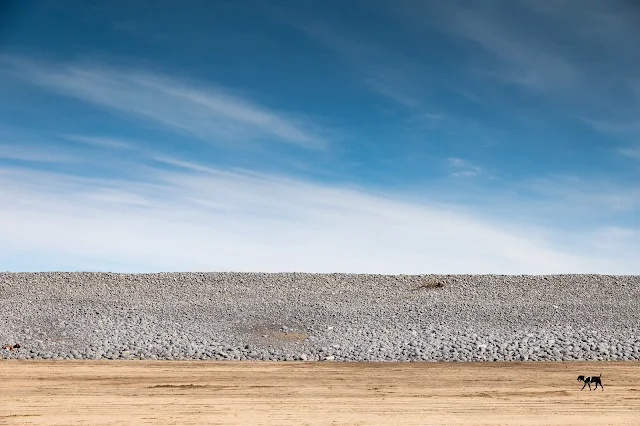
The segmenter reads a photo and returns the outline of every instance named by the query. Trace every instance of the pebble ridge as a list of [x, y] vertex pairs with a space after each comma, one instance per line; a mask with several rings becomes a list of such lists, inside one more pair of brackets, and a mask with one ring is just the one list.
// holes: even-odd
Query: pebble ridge
[[640, 276], [578, 275], [518, 276], [486, 275], [376, 275], [281, 273], [160, 273], [156, 274], [52, 273], [0, 273], [0, 345], [21, 343], [19, 351], [1, 350], [0, 359], [163, 359], [319, 361], [457, 361], [640, 360]]

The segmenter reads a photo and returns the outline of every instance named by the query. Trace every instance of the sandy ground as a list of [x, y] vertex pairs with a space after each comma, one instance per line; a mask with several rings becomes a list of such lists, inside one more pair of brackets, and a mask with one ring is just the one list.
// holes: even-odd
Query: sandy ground
[[[384, 424], [388, 425], [439, 424], [527, 425], [558, 424], [640, 425], [640, 362], [567, 363], [293, 363], [178, 361], [169, 362], [133, 361], [0, 361], [0, 425], [129, 425], [162, 424], [185, 425], [201, 424], [238, 425]], [[604, 391], [580, 390], [582, 384], [576, 381], [578, 374], [603, 374]]]

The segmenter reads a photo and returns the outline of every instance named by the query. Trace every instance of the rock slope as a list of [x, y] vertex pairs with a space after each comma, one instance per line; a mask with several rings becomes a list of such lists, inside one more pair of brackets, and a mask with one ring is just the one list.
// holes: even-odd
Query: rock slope
[[0, 345], [18, 343], [23, 347], [15, 351], [1, 350], [0, 357], [42, 359], [150, 359], [423, 361], [568, 360], [640, 360], [640, 276], [565, 275], [545, 276], [453, 275], [392, 276], [339, 274], [191, 273], [129, 274], [93, 273], [0, 273]]

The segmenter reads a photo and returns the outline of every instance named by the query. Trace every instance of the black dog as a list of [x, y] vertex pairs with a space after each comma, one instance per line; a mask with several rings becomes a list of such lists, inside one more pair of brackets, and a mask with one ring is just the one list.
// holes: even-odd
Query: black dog
[[595, 383], [595, 388], [596, 390], [599, 384], [602, 390], [604, 390], [601, 380], [601, 373], [600, 376], [584, 376], [582, 375], [578, 376], [577, 380], [579, 381], [583, 381], [584, 383], [582, 390], [588, 385], [590, 390], [592, 390], [591, 387], [591, 383]]

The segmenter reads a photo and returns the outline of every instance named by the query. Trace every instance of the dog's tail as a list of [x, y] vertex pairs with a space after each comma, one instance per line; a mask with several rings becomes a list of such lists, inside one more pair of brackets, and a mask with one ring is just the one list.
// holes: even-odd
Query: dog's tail
[[602, 376], [602, 373], [600, 373], [599, 378], [603, 377]]

